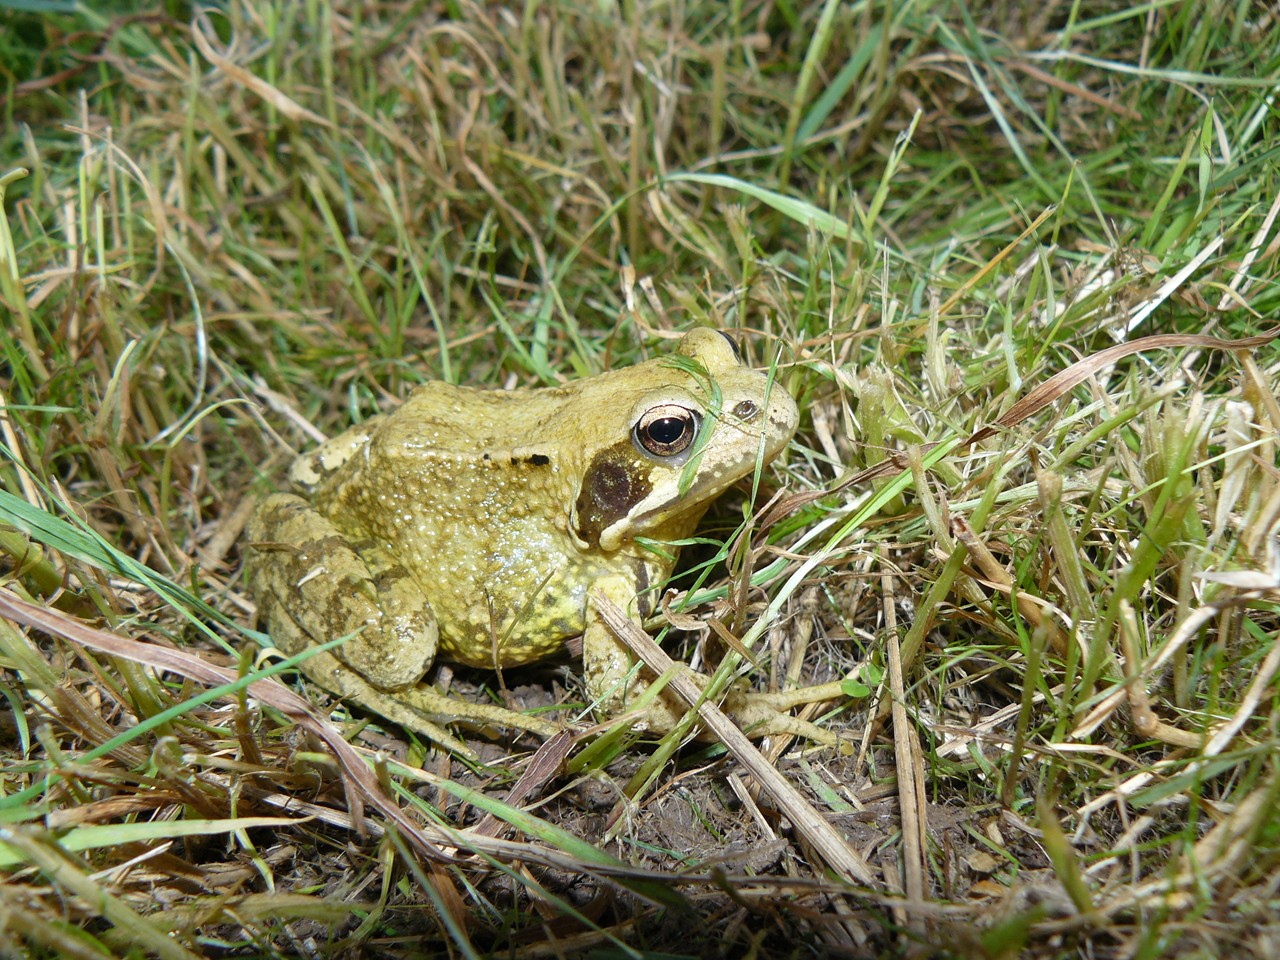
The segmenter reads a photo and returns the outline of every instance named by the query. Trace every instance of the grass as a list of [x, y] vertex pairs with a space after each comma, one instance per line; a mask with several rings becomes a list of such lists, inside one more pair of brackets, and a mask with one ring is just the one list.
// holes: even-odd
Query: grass
[[[1156, 335], [1254, 336], [1275, 325], [1279, 161], [1272, 96], [1280, 68], [1280, 22], [1261, 6], [1238, 4], [687, 3], [674, 5], [278, 4], [247, 0], [196, 13], [178, 3], [126, 9], [0, 4], [0, 404], [0, 691], [10, 705], [0, 753], [0, 950], [30, 956], [569, 954], [672, 955], [1271, 956], [1280, 933], [1277, 687], [1280, 353], [1272, 341], [1234, 350], [1174, 339], [1102, 365], [1087, 362], [1118, 342]], [[848, 757], [787, 742], [762, 745], [792, 794], [763, 794], [723, 747], [637, 744], [618, 724], [570, 750], [563, 774], [527, 773], [536, 739], [473, 743], [475, 763], [342, 706], [254, 654], [262, 643], [238, 569], [246, 501], [278, 485], [289, 458], [432, 378], [487, 385], [554, 384], [663, 352], [663, 337], [700, 323], [732, 330], [800, 401], [803, 426], [786, 457], [763, 472], [752, 563], [714, 564], [702, 587], [727, 600], [690, 608], [754, 645], [759, 687], [843, 680], [850, 696], [813, 715], [855, 745]], [[492, 676], [458, 670], [458, 694], [571, 704], [578, 691], [563, 669]], [[750, 491], [727, 495], [687, 564], [723, 557]], [[1082, 377], [1027, 409], [1014, 403], [1083, 357]], [[873, 884], [840, 881], [842, 856], [866, 862]], [[809, 815], [836, 834], [828, 847], [801, 832]], [[668, 651], [694, 656], [688, 637], [671, 630]]]

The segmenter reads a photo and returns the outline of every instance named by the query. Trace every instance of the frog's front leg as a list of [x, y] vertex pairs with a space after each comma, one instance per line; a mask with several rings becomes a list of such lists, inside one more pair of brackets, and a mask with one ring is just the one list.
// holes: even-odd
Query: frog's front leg
[[[636, 599], [634, 582], [625, 576], [599, 578], [593, 583], [583, 637], [583, 678], [588, 697], [599, 715], [605, 717], [624, 714], [643, 698], [651, 683], [652, 673], [645, 668], [635, 669], [636, 660], [628, 648], [605, 623], [596, 607], [595, 594], [602, 595], [630, 615], [635, 615], [632, 607]], [[645, 707], [642, 720], [637, 726], [660, 733], [670, 731], [686, 711], [674, 694], [664, 690]], [[697, 679], [705, 682], [705, 678], [695, 675]]]
[[259, 604], [260, 616], [277, 647], [292, 655], [340, 637], [350, 638], [333, 652], [316, 652], [299, 665], [305, 675], [331, 692], [436, 741], [455, 747], [459, 744], [437, 724], [455, 721], [512, 726], [548, 737], [560, 729], [552, 723], [487, 704], [474, 704], [446, 697], [421, 680], [435, 658], [439, 630], [425, 595], [404, 569], [392, 563], [381, 565], [367, 561], [370, 551], [357, 551], [347, 536], [302, 497], [278, 493], [265, 499], [255, 510], [248, 527], [247, 577]]
[[[605, 622], [592, 598], [583, 639], [584, 680], [589, 695], [599, 710], [608, 715], [626, 713], [647, 691], [653, 675], [646, 666], [634, 671], [635, 659], [626, 645]], [[803, 704], [828, 701], [842, 696], [838, 682], [781, 693], [752, 693], [734, 689], [726, 694], [720, 706], [744, 732], [753, 737], [791, 735], [823, 745], [843, 748], [848, 745], [831, 731], [790, 715], [789, 710]], [[660, 734], [671, 730], [689, 708], [674, 692], [664, 689], [644, 708], [643, 726]], [[634, 586], [626, 578], [599, 579], [593, 586], [592, 593], [601, 595], [623, 611], [634, 601]], [[703, 690], [709, 681], [708, 676], [689, 670], [687, 675]]]

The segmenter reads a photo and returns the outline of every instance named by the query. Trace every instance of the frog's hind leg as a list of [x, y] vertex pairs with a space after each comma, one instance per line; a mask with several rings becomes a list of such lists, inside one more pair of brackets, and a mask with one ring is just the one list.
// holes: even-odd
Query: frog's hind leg
[[[254, 511], [247, 530], [246, 573], [259, 604], [261, 621], [265, 622], [276, 645], [291, 655], [339, 637], [347, 637], [336, 658], [379, 688], [393, 689], [417, 682], [433, 662], [438, 644], [438, 629], [430, 607], [421, 590], [401, 568], [373, 569], [348, 535], [301, 497], [278, 493], [265, 499]], [[328, 686], [328, 678], [316, 677], [316, 681]]]
[[340, 698], [372, 711], [389, 721], [426, 738], [450, 751], [471, 759], [476, 759], [475, 751], [444, 728], [446, 723], [467, 723], [476, 727], [502, 726], [524, 730], [547, 738], [562, 729], [553, 723], [488, 704], [477, 704], [445, 696], [424, 682], [396, 691], [379, 690], [327, 651], [317, 651], [300, 664], [300, 669], [311, 679]]
[[306, 660], [299, 662], [299, 669], [309, 678], [339, 698], [374, 710], [380, 715], [406, 729], [411, 730], [449, 750], [468, 757], [475, 756], [473, 751], [439, 724], [401, 702], [387, 692], [374, 687], [327, 651], [316, 650]]
[[462, 745], [443, 730], [439, 723], [457, 721], [513, 727], [547, 737], [559, 730], [555, 724], [488, 704], [473, 704], [446, 697], [420, 681], [438, 650], [438, 630], [432, 611], [420, 588], [400, 565], [379, 562], [379, 551], [354, 546], [353, 541], [302, 497], [280, 493], [266, 498], [253, 513], [247, 533], [246, 572], [258, 600], [261, 618], [276, 645], [287, 654], [298, 654], [339, 637], [349, 638], [336, 652], [318, 651], [300, 663], [300, 669], [315, 682], [334, 693], [455, 750]]

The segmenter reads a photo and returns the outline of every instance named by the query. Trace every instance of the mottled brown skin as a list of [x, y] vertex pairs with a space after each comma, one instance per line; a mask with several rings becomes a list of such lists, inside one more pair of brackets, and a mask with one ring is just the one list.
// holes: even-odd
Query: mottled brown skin
[[[247, 575], [274, 643], [290, 654], [345, 635], [345, 645], [307, 660], [303, 668], [317, 683], [395, 721], [443, 740], [433, 721], [458, 719], [514, 725], [545, 735], [556, 729], [551, 723], [492, 707], [448, 700], [420, 681], [436, 657], [480, 667], [520, 665], [558, 653], [568, 638], [583, 635], [584, 678], [598, 709], [616, 713], [645, 688], [627, 651], [594, 614], [588, 592], [600, 591], [639, 619], [654, 606], [653, 587], [669, 578], [677, 550], [646, 550], [635, 538], [670, 542], [688, 537], [716, 495], [782, 450], [795, 431], [799, 412], [786, 391], [741, 363], [729, 339], [715, 331], [698, 329], [681, 339], [675, 358], [657, 359], [552, 389], [487, 391], [431, 382], [415, 390], [400, 408], [355, 427], [296, 460], [290, 473], [294, 493], [274, 494], [258, 505], [248, 528]], [[679, 706], [659, 698], [646, 718], [655, 727], [669, 726]]]

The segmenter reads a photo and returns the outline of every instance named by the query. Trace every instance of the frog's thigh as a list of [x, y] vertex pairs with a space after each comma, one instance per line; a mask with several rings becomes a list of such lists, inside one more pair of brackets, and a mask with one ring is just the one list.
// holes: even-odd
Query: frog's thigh
[[[296, 653], [313, 645], [348, 635], [349, 639], [337, 651], [338, 658], [377, 687], [392, 690], [417, 683], [432, 663], [437, 649], [438, 631], [429, 604], [411, 577], [400, 567], [372, 570], [343, 533], [303, 498], [289, 494], [275, 494], [259, 504], [249, 524], [249, 576], [273, 639], [286, 653]], [[316, 680], [340, 693], [341, 684], [323, 653], [304, 664], [303, 669]]]

